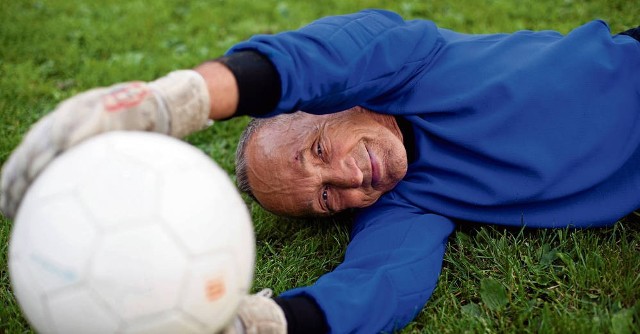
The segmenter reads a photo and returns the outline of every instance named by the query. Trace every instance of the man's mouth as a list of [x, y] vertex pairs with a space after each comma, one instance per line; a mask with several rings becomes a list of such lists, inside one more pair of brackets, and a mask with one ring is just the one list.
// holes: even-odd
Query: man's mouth
[[371, 167], [371, 187], [375, 188], [376, 187], [380, 180], [380, 170], [379, 163], [376, 157], [376, 155], [367, 148], [367, 152], [369, 156]]

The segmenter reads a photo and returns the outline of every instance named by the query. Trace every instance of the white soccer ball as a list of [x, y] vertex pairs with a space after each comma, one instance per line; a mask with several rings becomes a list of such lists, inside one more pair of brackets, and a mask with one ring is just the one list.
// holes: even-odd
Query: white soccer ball
[[232, 319], [242, 296], [247, 294], [252, 282], [255, 253], [254, 237], [250, 216], [241, 197], [225, 172], [200, 151], [181, 141], [158, 134], [138, 132], [113, 132], [88, 140], [55, 159], [37, 179], [27, 193], [16, 217], [10, 241], [9, 266], [13, 290], [26, 318], [39, 333], [215, 333]]

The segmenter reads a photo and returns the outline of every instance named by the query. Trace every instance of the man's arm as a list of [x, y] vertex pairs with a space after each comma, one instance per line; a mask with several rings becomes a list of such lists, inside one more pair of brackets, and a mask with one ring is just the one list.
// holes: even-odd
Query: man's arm
[[211, 100], [210, 118], [216, 120], [241, 115], [262, 117], [301, 110], [313, 113], [327, 113], [341, 111], [357, 105], [370, 106], [380, 106], [392, 103], [407, 90], [413, 89], [412, 83], [428, 65], [441, 44], [441, 37], [435, 23], [425, 20], [405, 21], [395, 13], [378, 10], [369, 10], [352, 14], [324, 17], [300, 29], [272, 35], [258, 35], [231, 48], [224, 57], [202, 64], [194, 69], [206, 80]]
[[393, 332], [402, 328], [418, 314], [432, 294], [439, 276], [448, 237], [455, 227], [453, 222], [441, 216], [426, 213], [388, 194], [372, 206], [365, 209], [357, 217], [343, 263], [333, 271], [324, 275], [312, 286], [297, 288], [283, 293], [275, 300], [259, 295], [250, 296], [243, 301], [237, 318], [226, 330], [225, 334], [256, 333], [366, 333]]
[[[281, 91], [277, 105], [266, 113], [263, 109], [249, 111], [250, 115], [261, 117], [302, 110], [306, 112], [321, 114], [341, 111], [359, 105], [375, 110], [389, 109], [403, 94], [412, 89], [415, 81], [428, 66], [431, 60], [436, 55], [442, 40], [435, 23], [425, 20], [405, 21], [398, 15], [389, 11], [369, 10], [353, 14], [325, 17], [298, 30], [272, 35], [258, 35], [231, 48], [226, 56], [233, 56], [238, 53], [252, 51], [265, 56], [277, 71]], [[254, 73], [235, 71], [236, 77], [240, 78]], [[241, 88], [240, 101], [243, 94]]]
[[[200, 65], [194, 71], [188, 70], [177, 71], [150, 83], [140, 82], [119, 83], [109, 87], [92, 89], [63, 101], [50, 113], [33, 125], [3, 167], [0, 189], [0, 209], [8, 218], [13, 218], [28, 187], [50, 161], [70, 148], [87, 139], [105, 132], [118, 130], [159, 132], [178, 137], [183, 137], [204, 127], [208, 118], [214, 120], [226, 119], [252, 109], [256, 106], [270, 110], [274, 108], [280, 94], [278, 77], [270, 62], [256, 52], [237, 54]], [[264, 98], [255, 92], [266, 92], [271, 98]]]
[[448, 237], [455, 227], [449, 219], [436, 215], [423, 213], [411, 206], [387, 196], [358, 215], [351, 242], [348, 247], [344, 262], [333, 271], [323, 276], [312, 286], [299, 288], [281, 294], [280, 298], [291, 298], [305, 296], [313, 299], [324, 313], [328, 325], [332, 333], [365, 333], [390, 332], [401, 329], [416, 316], [430, 297], [436, 285], [440, 271]]

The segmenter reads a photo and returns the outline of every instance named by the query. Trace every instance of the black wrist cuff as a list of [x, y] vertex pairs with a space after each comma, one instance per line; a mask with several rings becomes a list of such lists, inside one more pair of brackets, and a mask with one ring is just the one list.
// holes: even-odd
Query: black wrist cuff
[[275, 302], [280, 306], [284, 313], [287, 321], [288, 334], [323, 334], [328, 332], [328, 328], [324, 314], [314, 300], [305, 296], [297, 296], [290, 298], [284, 298], [278, 297], [274, 298]]
[[281, 92], [281, 84], [279, 75], [275, 67], [267, 57], [255, 51], [243, 51], [215, 59], [229, 68], [234, 75], [238, 85], [239, 99], [238, 107], [234, 116], [249, 115], [258, 117], [263, 116], [272, 111], [277, 105], [280, 100]]

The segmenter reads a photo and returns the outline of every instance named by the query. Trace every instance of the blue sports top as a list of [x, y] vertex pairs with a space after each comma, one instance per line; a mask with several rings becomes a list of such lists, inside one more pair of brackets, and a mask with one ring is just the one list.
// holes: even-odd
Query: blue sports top
[[469, 35], [442, 29], [427, 20], [406, 21], [392, 12], [369, 10], [354, 14], [324, 18], [298, 30], [270, 36], [258, 35], [233, 47], [228, 54], [251, 49], [268, 57], [281, 77], [281, 98], [271, 115], [299, 110], [317, 114], [340, 111], [358, 105], [374, 111], [405, 118], [413, 125], [416, 159], [410, 163], [405, 179], [371, 206], [358, 213], [343, 263], [311, 286], [286, 291], [282, 296], [304, 295], [313, 298], [323, 311], [332, 333], [368, 333], [398, 329], [412, 320], [428, 300], [437, 282], [448, 237], [459, 220], [531, 227], [606, 226], [640, 206], [640, 43], [627, 35], [612, 36], [605, 22], [592, 21], [565, 35], [551, 31], [522, 31], [510, 34]]

